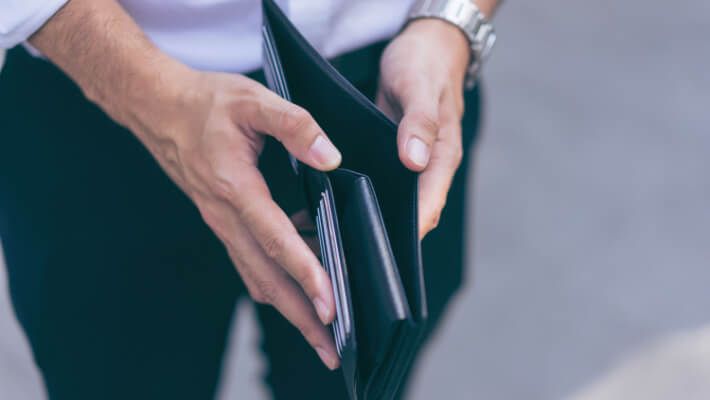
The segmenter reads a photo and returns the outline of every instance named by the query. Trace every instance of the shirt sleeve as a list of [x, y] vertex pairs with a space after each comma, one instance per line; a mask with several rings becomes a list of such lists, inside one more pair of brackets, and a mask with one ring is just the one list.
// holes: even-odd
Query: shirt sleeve
[[0, 49], [9, 49], [25, 41], [51, 18], [68, 0], [0, 0]]

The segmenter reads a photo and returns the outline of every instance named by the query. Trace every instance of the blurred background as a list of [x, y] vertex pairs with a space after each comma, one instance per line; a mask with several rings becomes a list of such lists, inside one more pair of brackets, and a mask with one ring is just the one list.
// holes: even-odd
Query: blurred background
[[[541, 0], [506, 3], [496, 19], [500, 42], [485, 70], [486, 109], [483, 136], [476, 151], [475, 172], [470, 187], [470, 216], [469, 265], [473, 277], [452, 308], [443, 330], [424, 356], [410, 395], [412, 399], [710, 399], [710, 73], [710, 2], [642, 0], [580, 2]], [[0, 399], [44, 399], [42, 385], [9, 305], [4, 268], [0, 272]], [[226, 364], [219, 399], [265, 400], [258, 379], [262, 363], [252, 346], [258, 339], [249, 305], [242, 303]]]

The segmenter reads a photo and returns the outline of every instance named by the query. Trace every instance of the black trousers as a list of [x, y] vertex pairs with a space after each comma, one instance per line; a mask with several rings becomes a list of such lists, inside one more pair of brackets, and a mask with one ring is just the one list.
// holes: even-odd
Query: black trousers
[[[247, 292], [222, 246], [201, 219], [195, 207], [166, 176], [132, 134], [110, 120], [103, 112], [85, 99], [79, 89], [53, 65], [28, 55], [21, 48], [10, 51], [0, 78], [0, 235], [5, 251], [12, 301], [52, 399], [208, 399], [214, 396], [235, 302]], [[276, 399], [346, 399], [340, 373], [327, 371], [295, 329], [269, 306], [256, 306], [268, 368], [265, 380]], [[422, 242], [433, 333], [450, 299], [462, 283], [465, 217], [464, 200], [468, 155], [456, 177], [439, 227]], [[464, 146], [469, 149], [474, 139], [478, 113], [478, 94], [469, 92], [464, 127]], [[369, 95], [375, 93], [377, 62], [355, 69], [372, 72], [358, 84]]]

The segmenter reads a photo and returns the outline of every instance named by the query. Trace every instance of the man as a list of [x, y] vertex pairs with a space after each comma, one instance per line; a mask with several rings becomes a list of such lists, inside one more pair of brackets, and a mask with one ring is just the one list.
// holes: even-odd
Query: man
[[[2, 0], [0, 22], [0, 46], [8, 48], [27, 40], [28, 50], [49, 60], [51, 64], [18, 48], [10, 51], [0, 83], [0, 232], [5, 248], [13, 301], [52, 399], [138, 398], [210, 398], [214, 393], [234, 301], [247, 292], [257, 304], [269, 364], [268, 381], [275, 398], [317, 399], [345, 398], [341, 377], [318, 364], [315, 353], [329, 370], [338, 368], [338, 359], [326, 325], [334, 319], [334, 301], [328, 277], [297, 229], [307, 224], [308, 216], [275, 201], [280, 188], [268, 177], [279, 162], [261, 153], [273, 137], [301, 161], [325, 172], [338, 166], [342, 156], [306, 110], [284, 101], [261, 84], [260, 1], [256, 0], [31, 0]], [[411, 0], [293, 1], [279, 2], [309, 39], [348, 74], [388, 114], [400, 122], [398, 142], [400, 160], [420, 175], [420, 224], [433, 328], [461, 279], [465, 167], [456, 172], [470, 144], [477, 117], [477, 92], [468, 92], [468, 112], [464, 115], [464, 84], [471, 61], [480, 58], [460, 23], [442, 14], [427, 18], [441, 6], [471, 7], [470, 0], [419, 1], [412, 20], [405, 24]], [[476, 0], [479, 15], [491, 16], [496, 0]], [[380, 57], [382, 42], [395, 35]]]

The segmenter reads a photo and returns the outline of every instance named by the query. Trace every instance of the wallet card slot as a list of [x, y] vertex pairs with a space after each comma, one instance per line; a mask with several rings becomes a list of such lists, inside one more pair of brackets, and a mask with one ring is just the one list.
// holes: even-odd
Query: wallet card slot
[[[332, 282], [333, 280], [333, 270], [325, 238], [325, 231], [323, 227], [321, 212], [322, 199], [318, 207], [315, 219], [317, 232], [319, 238], [324, 238], [319, 240], [319, 244], [322, 263]], [[340, 339], [340, 332], [336, 325], [339, 323], [339, 314], [342, 313], [338, 296], [334, 296], [336, 305], [336, 316], [332, 326], [333, 336], [336, 343], [336, 349], [340, 357], [341, 354], [342, 341]]]
[[[333, 283], [338, 292], [337, 298], [340, 300], [346, 297], [344, 277], [343, 274], [344, 266], [341, 258], [342, 250], [339, 241], [337, 240], [338, 232], [335, 226], [336, 216], [332, 206], [334, 203], [329, 191], [323, 193], [324, 198], [323, 203], [327, 217], [324, 224], [328, 231], [332, 241], [331, 250], [334, 274], [334, 278]], [[348, 315], [342, 307], [342, 302], [339, 301], [342, 319], [342, 323], [347, 325], [349, 317]], [[344, 335], [344, 327], [340, 327], [343, 331], [343, 337]]]
[[316, 227], [318, 232], [322, 263], [329, 275], [332, 284], [336, 306], [336, 316], [332, 324], [333, 335], [336, 343], [337, 354], [342, 357], [343, 348], [347, 340], [347, 336], [345, 324], [349, 318], [349, 313], [344, 309], [343, 304], [346, 294], [342, 277], [339, 273], [343, 266], [339, 261], [339, 250], [335, 234], [332, 224], [333, 214], [329, 207], [330, 199], [327, 192], [323, 192], [316, 213]]

